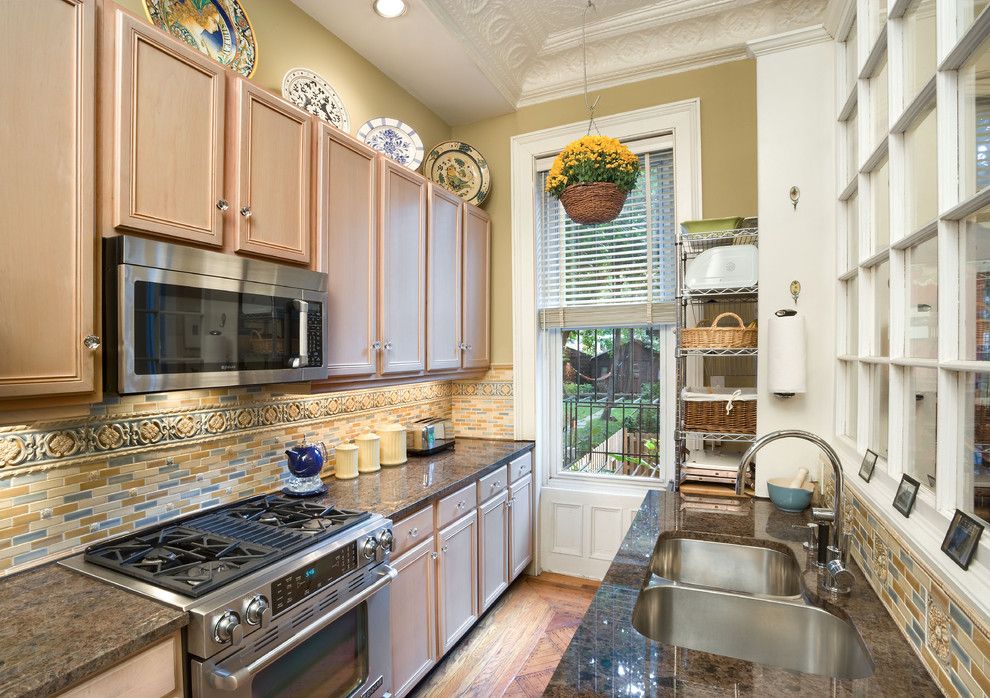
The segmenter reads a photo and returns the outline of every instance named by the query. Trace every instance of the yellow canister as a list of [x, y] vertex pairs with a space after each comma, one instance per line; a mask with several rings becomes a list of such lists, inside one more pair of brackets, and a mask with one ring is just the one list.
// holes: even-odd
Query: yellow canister
[[380, 437], [376, 434], [369, 432], [356, 437], [355, 442], [358, 448], [358, 469], [360, 473], [372, 473], [380, 470]]
[[401, 424], [390, 424], [379, 427], [378, 432], [381, 438], [381, 466], [396, 466], [407, 462], [406, 441], [406, 430]]
[[352, 443], [343, 443], [336, 446], [335, 451], [335, 478], [345, 480], [357, 478], [359, 473], [358, 466], [358, 446]]

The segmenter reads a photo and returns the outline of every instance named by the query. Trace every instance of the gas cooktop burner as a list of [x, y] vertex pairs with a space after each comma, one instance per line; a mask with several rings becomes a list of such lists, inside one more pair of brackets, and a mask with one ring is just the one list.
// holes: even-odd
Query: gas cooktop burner
[[84, 559], [124, 574], [190, 596], [197, 597], [318, 541], [334, 536], [346, 529], [369, 518], [371, 514], [345, 510], [277, 495], [264, 495], [165, 525], [87, 548]]

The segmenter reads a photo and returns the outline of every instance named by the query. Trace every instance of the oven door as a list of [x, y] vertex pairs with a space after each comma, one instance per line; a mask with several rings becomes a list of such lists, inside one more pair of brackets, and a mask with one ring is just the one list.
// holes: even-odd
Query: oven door
[[206, 275], [126, 264], [117, 266], [117, 386], [121, 394], [181, 389], [308, 380], [326, 377], [322, 365], [323, 310], [327, 296], [318, 292]]
[[238, 652], [218, 662], [191, 661], [192, 692], [195, 698], [379, 698], [391, 692], [391, 671], [389, 619], [389, 585], [397, 573], [386, 564], [381, 576], [376, 582], [341, 605], [301, 627], [286, 641], [276, 644], [246, 665]]

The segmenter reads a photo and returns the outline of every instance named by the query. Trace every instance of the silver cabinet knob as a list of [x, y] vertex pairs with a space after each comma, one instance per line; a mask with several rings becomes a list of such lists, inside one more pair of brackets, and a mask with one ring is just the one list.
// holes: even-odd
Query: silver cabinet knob
[[83, 340], [84, 346], [88, 349], [94, 351], [100, 347], [102, 343], [100, 337], [95, 335], [87, 335]]
[[386, 342], [384, 345], [384, 349], [387, 351], [391, 351], [394, 345], [390, 342]]
[[462, 509], [465, 507], [466, 503], [464, 500], [460, 500], [456, 505], [458, 509]]
[[240, 214], [246, 219], [252, 217], [252, 212], [250, 206], [245, 206], [240, 209]]
[[408, 533], [409, 537], [413, 538], [417, 537], [419, 533], [418, 528], [419, 527], [415, 527], [408, 531]]
[[220, 198], [216, 203], [217, 209], [223, 212], [227, 211], [229, 208], [229, 204], [227, 200]]
[[441, 547], [441, 551], [442, 553], [446, 553], [448, 551], [448, 547], [449, 546], [445, 545]]
[[380, 341], [376, 341], [371, 345], [371, 349], [375, 351], [380, 351], [382, 348], [382, 344]]
[[469, 351], [473, 349], [473, 345], [467, 344], [469, 345], [465, 345], [465, 349]]
[[434, 560], [434, 561], [438, 559], [438, 554], [435, 552], [431, 552], [430, 555], [432, 560]]

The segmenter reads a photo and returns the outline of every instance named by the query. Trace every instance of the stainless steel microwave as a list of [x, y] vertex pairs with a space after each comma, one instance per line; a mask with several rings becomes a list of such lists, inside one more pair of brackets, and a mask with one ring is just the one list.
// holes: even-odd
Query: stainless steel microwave
[[106, 369], [108, 389], [123, 394], [224, 386], [280, 383], [327, 378], [324, 348], [327, 343], [327, 278], [325, 273], [127, 236], [118, 236], [104, 242], [104, 323], [107, 340]]

